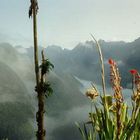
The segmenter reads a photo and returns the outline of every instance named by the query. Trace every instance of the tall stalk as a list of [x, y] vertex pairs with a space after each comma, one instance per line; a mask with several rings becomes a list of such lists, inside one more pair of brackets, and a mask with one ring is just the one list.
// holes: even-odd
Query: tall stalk
[[[38, 58], [38, 51], [37, 34], [37, 17], [38, 5], [37, 0], [30, 0], [31, 3], [29, 11], [29, 17], [33, 16], [33, 30], [34, 46], [34, 62], [35, 66], [36, 82], [36, 89], [38, 100], [38, 110], [36, 114], [36, 119], [38, 128], [37, 132], [36, 136], [37, 134], [37, 140], [45, 140], [45, 136], [44, 121], [44, 95], [42, 91], [42, 86], [40, 85], [43, 85], [43, 81], [41, 80], [40, 80], [39, 66], [38, 61], [39, 61]], [[43, 75], [41, 73], [41, 79], [42, 79]], [[45, 58], [42, 55], [43, 59]]]
[[103, 57], [102, 53], [101, 48], [98, 42], [92, 34], [91, 35], [92, 39], [95, 41], [97, 49], [99, 53], [101, 68], [101, 72], [102, 82], [102, 86], [104, 98], [104, 106], [105, 104], [104, 108], [107, 114], [108, 112], [107, 113], [108, 108], [106, 98], [106, 91], [105, 78], [105, 73], [104, 66]]
[[101, 66], [101, 71], [102, 81], [102, 85], [104, 97], [106, 95], [105, 82], [105, 73], [104, 68], [103, 57], [102, 52], [100, 46], [98, 42], [92, 34], [91, 35], [92, 37], [95, 42], [99, 53]]

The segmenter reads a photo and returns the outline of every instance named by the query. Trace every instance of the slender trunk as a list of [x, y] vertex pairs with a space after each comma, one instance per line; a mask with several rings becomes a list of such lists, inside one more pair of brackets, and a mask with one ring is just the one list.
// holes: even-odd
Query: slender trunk
[[40, 76], [39, 74], [39, 70], [38, 57], [38, 51], [37, 36], [37, 23], [36, 12], [35, 3], [34, 1], [33, 8], [33, 27], [34, 41], [34, 55], [35, 69], [36, 79], [36, 83], [38, 85], [36, 85], [38, 89]]
[[[40, 81], [39, 67], [38, 60], [38, 51], [37, 36], [37, 21], [36, 14], [37, 14], [35, 2], [34, 1], [33, 8], [33, 26], [34, 42], [34, 57], [35, 67], [36, 81], [37, 95], [38, 93], [37, 97], [38, 95], [38, 110], [36, 114], [36, 119], [38, 128], [37, 133], [37, 140], [45, 140], [45, 136], [44, 123], [44, 95], [42, 91], [43, 80]], [[43, 75], [40, 76], [43, 77]]]

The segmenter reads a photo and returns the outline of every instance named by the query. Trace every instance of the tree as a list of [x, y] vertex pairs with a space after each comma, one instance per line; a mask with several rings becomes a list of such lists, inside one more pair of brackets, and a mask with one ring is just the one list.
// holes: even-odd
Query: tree
[[38, 61], [39, 61], [38, 56], [38, 52], [37, 35], [37, 14], [39, 7], [38, 9], [38, 4], [37, 0], [30, 0], [31, 4], [29, 10], [29, 18], [32, 17], [33, 17], [33, 28], [34, 46], [34, 58], [35, 68], [36, 80], [36, 84], [35, 91], [37, 92], [38, 102], [38, 110], [36, 114], [36, 118], [38, 129], [36, 134], [37, 138], [37, 140], [45, 140], [45, 137], [46, 133], [44, 127], [44, 112], [45, 114], [44, 104], [45, 96], [48, 97], [52, 92], [53, 91], [51, 87], [49, 82], [46, 83], [45, 81], [45, 77], [46, 73], [48, 73], [50, 69], [52, 69], [54, 67], [53, 64], [51, 64], [47, 58], [45, 61], [44, 53], [42, 50], [42, 63], [40, 67]]

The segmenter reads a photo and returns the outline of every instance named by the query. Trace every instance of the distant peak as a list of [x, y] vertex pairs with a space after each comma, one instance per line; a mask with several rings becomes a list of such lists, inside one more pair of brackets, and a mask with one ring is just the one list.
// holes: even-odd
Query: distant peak
[[57, 45], [50, 45], [46, 48], [49, 49], [56, 49], [59, 50], [57, 49], [62, 50], [62, 47], [61, 47]]
[[140, 42], [140, 37], [135, 40], [133, 41], [136, 42]]

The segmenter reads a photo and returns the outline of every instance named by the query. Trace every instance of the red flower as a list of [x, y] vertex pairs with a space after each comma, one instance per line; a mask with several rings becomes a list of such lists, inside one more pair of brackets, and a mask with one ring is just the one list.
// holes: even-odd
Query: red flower
[[108, 61], [108, 62], [110, 65], [114, 65], [115, 64], [114, 60], [110, 58]]
[[137, 70], [133, 69], [129, 71], [132, 75], [133, 75], [137, 74]]

